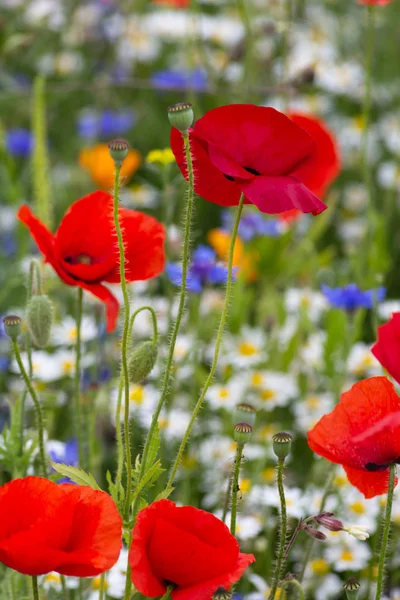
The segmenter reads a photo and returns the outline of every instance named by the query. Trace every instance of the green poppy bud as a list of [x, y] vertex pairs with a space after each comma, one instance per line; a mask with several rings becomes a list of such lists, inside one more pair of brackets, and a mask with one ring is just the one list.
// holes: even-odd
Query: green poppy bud
[[108, 147], [112, 158], [116, 164], [120, 166], [124, 160], [127, 156], [129, 151], [129, 144], [126, 140], [120, 139], [116, 139], [108, 142]]
[[145, 341], [136, 346], [128, 358], [128, 367], [129, 379], [131, 383], [137, 384], [146, 379], [153, 369], [157, 360], [158, 350], [158, 346], [150, 341]]
[[346, 593], [346, 596], [348, 600], [357, 600], [357, 599], [359, 595], [360, 583], [353, 577], [352, 577], [348, 579], [348, 580], [343, 586]]
[[241, 403], [236, 405], [233, 415], [233, 422], [234, 426], [240, 423], [247, 423], [253, 427], [255, 423], [256, 419], [256, 409], [251, 405], [247, 403]]
[[273, 450], [276, 456], [280, 459], [284, 460], [289, 454], [291, 449], [292, 437], [289, 433], [283, 432], [279, 432], [273, 436], [272, 441], [273, 439]]
[[10, 338], [15, 339], [20, 335], [22, 327], [21, 326], [22, 321], [20, 317], [15, 315], [9, 315], [3, 318], [3, 323], [5, 332]]
[[186, 133], [188, 129], [193, 123], [194, 115], [192, 105], [189, 103], [179, 103], [168, 107], [168, 117], [171, 125], [183, 133]]
[[53, 304], [46, 294], [39, 294], [34, 296], [29, 300], [26, 311], [26, 320], [30, 334], [35, 345], [40, 348], [44, 348], [49, 344], [52, 324], [53, 324], [54, 314]]
[[250, 441], [252, 434], [253, 430], [252, 426], [247, 423], [242, 422], [235, 425], [234, 430], [234, 438], [236, 442], [240, 445], [244, 445], [246, 443]]

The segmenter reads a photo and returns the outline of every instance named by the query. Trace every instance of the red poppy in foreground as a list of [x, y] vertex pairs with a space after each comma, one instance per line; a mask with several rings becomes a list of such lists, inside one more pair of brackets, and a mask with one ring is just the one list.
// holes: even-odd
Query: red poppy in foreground
[[178, 507], [170, 500], [161, 500], [140, 511], [133, 532], [133, 540], [129, 555], [132, 582], [138, 591], [148, 597], [162, 596], [169, 585], [173, 585], [172, 596], [173, 600], [210, 600], [211, 595], [221, 586], [228, 588], [239, 579], [247, 566], [255, 560], [254, 555], [241, 553], [236, 538], [231, 535], [227, 526], [213, 515], [204, 511], [190, 506]]
[[385, 324], [379, 327], [378, 328], [378, 340], [372, 348], [372, 353], [392, 377], [400, 384], [400, 312], [392, 314], [391, 319]]
[[[295, 208], [304, 213], [320, 214], [327, 206], [303, 183], [302, 174], [308, 163], [314, 164], [315, 143], [310, 135], [284, 115], [273, 108], [239, 104], [219, 107], [210, 111], [197, 121], [189, 132], [195, 172], [195, 191], [206, 200], [225, 206], [237, 205], [243, 192], [247, 202], [257, 206], [262, 213], [277, 214]], [[171, 146], [182, 174], [187, 178], [187, 170], [182, 135], [178, 130], [173, 128], [171, 132]]]
[[0, 521], [0, 562], [13, 569], [27, 575], [40, 575], [53, 571], [69, 576], [93, 577], [111, 568], [116, 562], [119, 556], [122, 544], [122, 521], [114, 502], [108, 494], [88, 487], [69, 484], [60, 485], [39, 477], [28, 477], [11, 481], [0, 488], [0, 513], [3, 517]]
[[392, 384], [384, 377], [373, 377], [355, 384], [349, 391], [342, 394], [340, 401], [331, 413], [324, 415], [308, 434], [308, 444], [313, 451], [334, 463], [341, 464], [345, 470], [350, 482], [368, 498], [387, 492], [389, 476], [389, 465], [400, 462], [400, 399], [397, 395]]
[[[31, 234], [45, 258], [52, 266], [64, 283], [73, 286], [78, 286], [89, 291], [106, 304], [107, 331], [115, 330], [119, 309], [118, 301], [107, 287], [101, 283], [120, 283], [119, 253], [113, 218], [113, 197], [108, 193], [97, 191], [73, 203], [64, 216], [54, 236], [39, 219], [35, 217], [29, 207], [25, 205], [20, 208], [17, 215], [20, 220], [28, 226]], [[120, 218], [125, 246], [125, 274], [127, 281], [146, 280], [157, 276], [163, 271], [165, 263], [164, 242], [165, 234], [163, 225], [154, 218], [137, 211], [120, 208]]]

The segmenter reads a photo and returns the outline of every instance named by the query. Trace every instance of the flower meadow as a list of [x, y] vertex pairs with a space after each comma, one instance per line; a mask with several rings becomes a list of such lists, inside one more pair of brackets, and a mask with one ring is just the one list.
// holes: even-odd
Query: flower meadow
[[400, 508], [397, 467], [400, 462], [400, 285], [397, 277], [400, 173], [399, 0], [3, 0], [0, 7], [0, 534], [0, 600], [91, 600], [157, 598], [164, 600], [400, 600]]

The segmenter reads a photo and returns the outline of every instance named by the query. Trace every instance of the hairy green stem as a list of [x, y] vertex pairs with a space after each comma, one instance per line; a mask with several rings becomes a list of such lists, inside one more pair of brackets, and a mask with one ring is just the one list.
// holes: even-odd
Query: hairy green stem
[[233, 474], [232, 483], [232, 496], [231, 515], [230, 532], [234, 537], [236, 533], [237, 507], [237, 503], [239, 487], [239, 479], [240, 467], [242, 459], [243, 449], [243, 444], [238, 444], [236, 453], [234, 470]]
[[383, 531], [379, 562], [377, 582], [376, 593], [375, 600], [380, 600], [382, 596], [384, 583], [384, 573], [386, 556], [388, 547], [388, 543], [391, 524], [391, 518], [395, 481], [395, 473], [396, 467], [393, 463], [389, 468], [389, 481], [386, 506], [385, 517], [383, 527]]
[[38, 581], [37, 576], [32, 576], [32, 586], [33, 596], [33, 600], [39, 600], [39, 596]]
[[[131, 570], [129, 562], [129, 558], [128, 561], [126, 571], [125, 588], [123, 600], [130, 600], [132, 595], [132, 591]], [[132, 542], [132, 530], [129, 534], [129, 537], [127, 545], [128, 550], [129, 552]]]
[[128, 364], [128, 340], [130, 313], [130, 306], [127, 286], [125, 274], [125, 253], [124, 244], [121, 227], [119, 219], [119, 192], [121, 164], [115, 163], [114, 186], [114, 223], [117, 235], [119, 252], [121, 286], [124, 302], [124, 322], [121, 353], [121, 362], [122, 366], [120, 376], [120, 386], [123, 380], [124, 398], [124, 429], [125, 451], [125, 457], [127, 476], [127, 485], [125, 501], [124, 514], [126, 520], [129, 516], [132, 479], [132, 466], [129, 421], [129, 387]]
[[[123, 443], [120, 418], [122, 398], [123, 386], [123, 378], [120, 378], [116, 412], [116, 432], [118, 452], [118, 462], [116, 482], [118, 487], [122, 480], [123, 462]], [[134, 312], [130, 318], [128, 334], [128, 341], [131, 340], [134, 323], [136, 317], [141, 311], [148, 310], [151, 314], [153, 326], [153, 342], [155, 345], [158, 341], [158, 329], [156, 313], [152, 307], [147, 305], [139, 308]]]
[[280, 501], [280, 507], [281, 511], [280, 520], [279, 545], [275, 574], [271, 590], [269, 595], [268, 600], [275, 600], [277, 589], [280, 583], [283, 564], [284, 551], [286, 543], [287, 521], [286, 504], [283, 481], [283, 475], [285, 460], [280, 458], [278, 459], [277, 482]]
[[305, 597], [304, 592], [301, 585], [299, 581], [295, 579], [287, 579], [289, 580], [284, 581], [281, 586], [281, 591], [286, 587], [290, 585], [292, 585], [297, 589], [300, 600], [305, 600]]
[[106, 585], [105, 584], [105, 572], [103, 572], [100, 576], [100, 580], [99, 587], [100, 585], [99, 594], [99, 600], [104, 600], [104, 594]]
[[[185, 307], [187, 274], [190, 260], [190, 239], [191, 225], [194, 201], [194, 177], [193, 164], [190, 147], [189, 134], [183, 135], [186, 161], [188, 172], [188, 190], [182, 258], [182, 277], [177, 317], [172, 331], [164, 375], [160, 399], [153, 415], [152, 420], [146, 440], [144, 448], [139, 476], [139, 482], [143, 475], [146, 464], [149, 449], [156, 425], [161, 411], [168, 397], [173, 359], [176, 342], [182, 319]], [[137, 510], [138, 504], [140, 500], [140, 494], [136, 498], [133, 513]]]
[[82, 412], [81, 407], [80, 387], [81, 381], [81, 328], [83, 304], [83, 289], [78, 286], [77, 298], [76, 321], [76, 339], [75, 350], [76, 358], [74, 384], [74, 417], [76, 436], [77, 436], [79, 464], [84, 470], [85, 466], [84, 445], [83, 431], [81, 419]]
[[12, 344], [15, 355], [22, 377], [34, 403], [36, 414], [38, 431], [40, 460], [44, 477], [47, 477], [47, 464], [45, 451], [44, 434], [44, 426], [41, 406], [35, 390], [23, 364], [17, 340], [13, 338]]
[[230, 471], [228, 478], [227, 488], [226, 489], [222, 515], [221, 520], [225, 523], [229, 507], [229, 503], [231, 495], [232, 483], [232, 474]]
[[194, 409], [180, 446], [167, 483], [167, 488], [171, 488], [178, 469], [181, 463], [184, 451], [190, 435], [193, 425], [202, 406], [209, 387], [213, 379], [217, 366], [224, 331], [228, 313], [229, 305], [231, 298], [232, 285], [233, 259], [235, 244], [244, 202], [244, 195], [242, 194], [240, 199], [235, 222], [232, 233], [228, 255], [228, 269], [225, 299], [216, 339], [213, 359], [209, 373]]

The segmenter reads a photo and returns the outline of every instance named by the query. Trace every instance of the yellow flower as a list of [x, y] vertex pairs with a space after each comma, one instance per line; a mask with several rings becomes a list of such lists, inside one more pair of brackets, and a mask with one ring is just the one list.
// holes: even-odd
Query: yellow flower
[[175, 161], [174, 154], [170, 148], [163, 149], [155, 149], [150, 151], [146, 157], [146, 162], [153, 163], [159, 163], [163, 165], [169, 164]]
[[[242, 240], [238, 237], [236, 238], [233, 257], [233, 266], [238, 268], [244, 275], [246, 281], [253, 281], [257, 279], [258, 275], [255, 267], [257, 263], [257, 252], [247, 253], [244, 250], [244, 245]], [[225, 262], [227, 262], [228, 255], [231, 238], [230, 234], [220, 229], [213, 229], [208, 234], [208, 240], [210, 244], [216, 252], [219, 258]]]
[[[114, 162], [110, 155], [107, 144], [99, 144], [89, 148], [85, 148], [80, 152], [79, 159], [79, 164], [89, 172], [94, 182], [103, 189], [108, 190], [113, 188], [114, 182]], [[121, 178], [127, 182], [137, 170], [139, 166], [141, 158], [140, 153], [134, 149], [130, 149], [127, 156], [123, 162], [120, 173]]]

